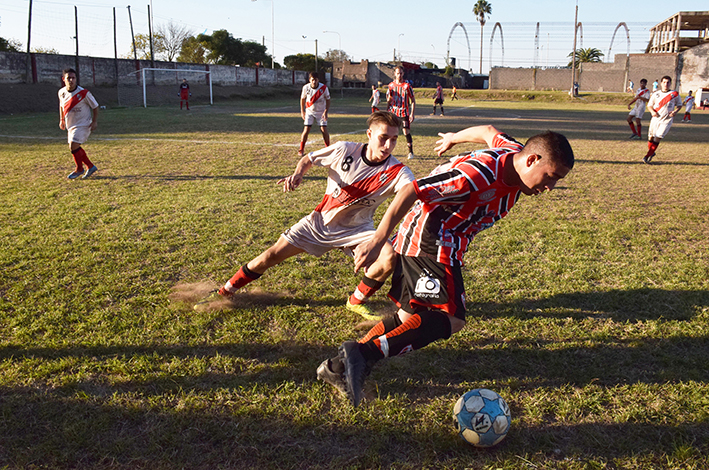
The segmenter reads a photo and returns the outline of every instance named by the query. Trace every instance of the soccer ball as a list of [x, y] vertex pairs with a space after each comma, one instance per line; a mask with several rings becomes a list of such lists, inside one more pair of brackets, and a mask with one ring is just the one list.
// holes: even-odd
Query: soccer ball
[[511, 416], [509, 407], [503, 398], [495, 392], [487, 389], [476, 389], [466, 393], [460, 397], [454, 407], [453, 415], [459, 435], [467, 442], [477, 447], [491, 447], [502, 441], [510, 428]]

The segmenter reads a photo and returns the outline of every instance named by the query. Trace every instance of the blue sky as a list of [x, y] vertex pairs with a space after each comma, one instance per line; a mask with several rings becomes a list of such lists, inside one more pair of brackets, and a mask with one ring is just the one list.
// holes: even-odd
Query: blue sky
[[[447, 53], [457, 58], [459, 66], [478, 72], [480, 52], [480, 27], [472, 13], [473, 0], [423, 1], [383, 1], [363, 0], [343, 2], [333, 1], [309, 2], [289, 0], [207, 0], [202, 2], [182, 0], [152, 0], [153, 15], [156, 25], [170, 21], [185, 25], [196, 34], [226, 28], [234, 37], [262, 42], [272, 51], [272, 7], [274, 15], [276, 60], [282, 63], [284, 56], [303, 52], [314, 53], [317, 38], [319, 54], [340, 47], [355, 60], [368, 59], [378, 61], [392, 60], [396, 48], [404, 60], [415, 62], [430, 61], [443, 67]], [[625, 2], [606, 0], [490, 0], [492, 13], [483, 31], [483, 73], [492, 65], [529, 66], [535, 63], [542, 66], [565, 65], [572, 47], [574, 10], [577, 2], [579, 7], [579, 20], [583, 26], [583, 47], [595, 47], [607, 54], [616, 25], [623, 21], [630, 27], [630, 52], [643, 52], [649, 38], [648, 28], [680, 11], [699, 11], [707, 8], [707, 0]], [[53, 48], [64, 54], [75, 54], [74, 6], [78, 6], [80, 55], [113, 57], [113, 6], [116, 10], [119, 57], [130, 53], [130, 27], [126, 0], [33, 0], [32, 47]], [[26, 47], [29, 0], [0, 0], [0, 37], [17, 39]], [[131, 3], [134, 33], [148, 33], [147, 12], [151, 0], [142, 0], [143, 4]], [[628, 48], [625, 30], [619, 30], [612, 45], [612, 54], [625, 53]], [[468, 35], [468, 42], [461, 27], [450, 31], [457, 22], [463, 23]], [[497, 29], [491, 45], [491, 32], [498, 21], [503, 31]], [[538, 38], [535, 42], [536, 22], [540, 23]]]

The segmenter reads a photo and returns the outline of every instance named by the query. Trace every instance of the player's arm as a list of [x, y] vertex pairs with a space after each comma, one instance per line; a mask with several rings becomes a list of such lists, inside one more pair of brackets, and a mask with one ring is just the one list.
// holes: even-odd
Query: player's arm
[[454, 146], [461, 143], [483, 143], [488, 145], [488, 147], [493, 147], [493, 141], [495, 136], [502, 132], [491, 125], [478, 126], [470, 127], [455, 133], [437, 133], [442, 138], [436, 142], [437, 146], [433, 149], [439, 157], [445, 152]]
[[305, 105], [306, 101], [304, 97], [301, 97], [300, 103], [301, 115], [302, 119], [305, 119]]
[[304, 155], [299, 161], [292, 175], [281, 179], [276, 184], [283, 184], [283, 191], [287, 192], [295, 190], [302, 182], [304, 176], [311, 167], [312, 169], [313, 164], [308, 155]]
[[415, 118], [415, 112], [416, 102], [413, 90], [413, 87], [411, 87], [410, 102], [410, 122], [413, 123]]
[[59, 110], [60, 112], [60, 119], [59, 126], [61, 130], [66, 130], [65, 115], [62, 107], [60, 106]]
[[356, 273], [362, 268], [368, 269], [378, 258], [382, 248], [385, 244], [396, 226], [403, 218], [417, 199], [414, 181], [403, 187], [397, 194], [385, 213], [373, 236], [369, 241], [359, 244], [354, 251], [354, 268]]
[[629, 110], [630, 108], [631, 110], [631, 106], [637, 101], [639, 97], [636, 97], [630, 101], [627, 106]]
[[326, 121], [327, 119], [330, 107], [331, 101], [330, 99], [326, 99], [326, 106], [325, 110], [323, 114], [323, 117]]
[[97, 122], [99, 110], [98, 106], [92, 109], [92, 120], [90, 128], [92, 132], [93, 131], [97, 128]]

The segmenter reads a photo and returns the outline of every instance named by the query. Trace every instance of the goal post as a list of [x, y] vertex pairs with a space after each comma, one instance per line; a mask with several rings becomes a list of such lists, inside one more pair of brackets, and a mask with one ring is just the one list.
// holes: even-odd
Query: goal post
[[154, 104], [167, 104], [173, 99], [183, 78], [188, 80], [191, 92], [197, 89], [201, 91], [200, 95], [205, 96], [208, 89], [209, 104], [213, 106], [213, 91], [210, 71], [189, 69], [168, 69], [147, 67], [130, 73], [122, 77], [118, 83], [118, 100], [120, 106], [140, 106], [147, 107], [149, 103]]

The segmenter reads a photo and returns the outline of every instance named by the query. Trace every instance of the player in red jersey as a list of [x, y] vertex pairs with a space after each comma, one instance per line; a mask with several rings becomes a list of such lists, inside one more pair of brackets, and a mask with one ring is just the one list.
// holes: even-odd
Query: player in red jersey
[[387, 210], [372, 239], [355, 248], [355, 270], [368, 266], [378, 258], [379, 249], [386, 245], [388, 236], [403, 218], [393, 246], [398, 254], [389, 295], [399, 308], [398, 314], [387, 318], [373, 327], [359, 342], [347, 341], [340, 347], [338, 356], [328, 360], [329, 369], [339, 376], [339, 389], [345, 388], [353, 405], [357, 406], [361, 400], [363, 383], [368, 371], [376, 361], [422, 348], [434, 341], [448, 338], [465, 326], [465, 294], [461, 271], [463, 257], [475, 235], [505, 216], [521, 195], [537, 195], [554, 188], [557, 182], [568, 174], [574, 163], [573, 151], [567, 139], [561, 134], [549, 132], [534, 136], [523, 145], [492, 126], [477, 126], [455, 133], [442, 134], [435, 151], [440, 155], [455, 145], [466, 142], [485, 143], [490, 149], [461, 154], [433, 170], [431, 174], [408, 185], [399, 192]]
[[[321, 166], [329, 169], [326, 193], [322, 201], [315, 210], [283, 233], [277, 242], [258, 256], [242, 266], [236, 274], [217, 292], [211, 294], [194, 307], [198, 311], [213, 308], [213, 303], [233, 298], [235, 293], [247, 284], [257, 279], [268, 269], [295, 255], [305, 252], [315, 256], [321, 256], [328, 251], [338, 248], [353, 256], [354, 247], [370, 239], [374, 232], [373, 216], [378, 206], [390, 196], [414, 180], [412, 172], [391, 154], [396, 145], [401, 123], [397, 117], [388, 112], [378, 111], [370, 116], [367, 122], [368, 143], [340, 142], [302, 157], [297, 165], [293, 175], [278, 181], [286, 192], [295, 190], [302, 183], [305, 173], [314, 166]], [[381, 287], [393, 268], [395, 255], [392, 246], [385, 244], [380, 256], [366, 271], [359, 290], [363, 291], [356, 304], [363, 308], [352, 307], [348, 301], [347, 308], [371, 320], [381, 319], [363, 306], [364, 302]]]
[[407, 159], [414, 158], [412, 138], [410, 131], [411, 124], [415, 121], [415, 107], [416, 103], [413, 89], [410, 84], [404, 82], [404, 71], [401, 66], [397, 66], [394, 70], [395, 80], [388, 85], [387, 96], [388, 110], [402, 119], [403, 123], [403, 132], [407, 141], [408, 153]]
[[640, 139], [642, 126], [641, 121], [646, 109], [646, 104], [650, 97], [650, 92], [646, 87], [648, 81], [644, 78], [640, 80], [640, 87], [635, 94], [635, 97], [627, 105], [629, 110], [631, 109], [631, 105], [635, 104], [627, 117], [627, 121], [633, 133], [630, 137], [630, 139]]
[[434, 102], [433, 103], [433, 111], [431, 115], [436, 115], [436, 109], [437, 105], [440, 105], [441, 111], [441, 116], [444, 116], [444, 110], [443, 105], [444, 99], [443, 94], [443, 90], [439, 81], [436, 84], [437, 87], [433, 97]]
[[303, 86], [300, 102], [301, 115], [304, 121], [304, 126], [299, 147], [298, 156], [304, 156], [304, 149], [312, 124], [318, 121], [323, 136], [324, 142], [326, 147], [330, 146], [330, 138], [327, 126], [327, 121], [330, 104], [330, 95], [329, 90], [324, 84], [320, 84], [318, 76], [316, 72], [309, 72], [309, 83]]
[[649, 131], [648, 151], [643, 158], [643, 162], [649, 164], [651, 160], [655, 155], [656, 150], [662, 140], [668, 133], [672, 125], [674, 117], [682, 106], [682, 101], [678, 92], [670, 89], [671, 83], [671, 79], [668, 75], [661, 78], [661, 88], [652, 94], [648, 102], [648, 106], [652, 115]]
[[191, 95], [190, 88], [186, 78], [183, 78], [183, 82], [179, 86], [180, 105], [180, 109], [184, 108], [183, 107], [183, 102], [187, 103], [186, 104], [186, 109], [189, 110], [189, 98]]
[[[90, 92], [82, 87], [78, 86], [76, 73], [74, 69], [68, 68], [62, 72], [62, 80], [66, 86], [58, 90], [60, 118], [59, 128], [68, 132], [68, 142], [76, 167], [67, 177], [73, 180], [81, 175], [83, 180], [89, 177], [98, 170], [88, 157], [81, 145], [87, 140], [91, 132], [97, 128], [97, 123], [99, 104]], [[82, 168], [86, 165], [86, 171]]]

